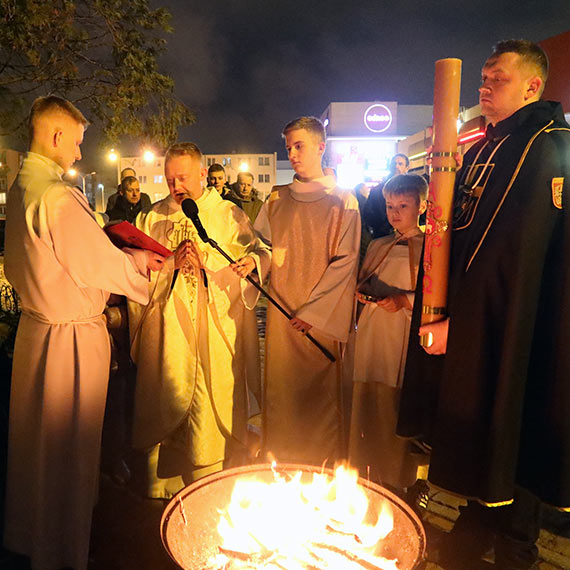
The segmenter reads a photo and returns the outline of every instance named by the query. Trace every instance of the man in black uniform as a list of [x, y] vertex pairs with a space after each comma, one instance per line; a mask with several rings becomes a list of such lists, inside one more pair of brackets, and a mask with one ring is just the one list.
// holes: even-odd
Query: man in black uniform
[[[400, 409], [399, 434], [422, 439], [432, 445], [430, 482], [470, 500], [440, 552], [440, 563], [445, 568], [467, 570], [487, 567], [480, 557], [494, 545], [496, 570], [528, 569], [536, 563], [540, 500], [564, 509], [570, 507], [570, 354], [570, 303], [565, 298], [570, 290], [570, 131], [559, 104], [540, 100], [548, 72], [547, 58], [539, 46], [523, 40], [500, 41], [483, 67], [480, 94], [481, 111], [488, 123], [485, 138], [468, 150], [456, 183], [447, 320], [418, 328], [421, 301], [417, 302]], [[424, 351], [414, 339], [415, 334], [433, 333], [433, 344]]]

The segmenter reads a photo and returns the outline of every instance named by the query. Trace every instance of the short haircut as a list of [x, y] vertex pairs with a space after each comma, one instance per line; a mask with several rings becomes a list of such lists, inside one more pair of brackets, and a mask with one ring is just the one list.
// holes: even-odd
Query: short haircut
[[213, 163], [208, 169], [208, 176], [215, 172], [223, 172], [225, 175], [225, 170], [223, 166], [221, 164], [217, 163]]
[[409, 195], [414, 197], [419, 205], [421, 201], [426, 200], [428, 191], [428, 186], [426, 181], [421, 175], [407, 173], [405, 174], [399, 174], [392, 177], [384, 184], [382, 191], [385, 198], [389, 195], [400, 196], [405, 195]]
[[120, 186], [120, 192], [123, 193], [132, 186], [134, 182], [138, 182], [138, 179], [134, 176], [126, 176], [126, 177], [122, 179]]
[[391, 159], [390, 164], [391, 166], [395, 165], [396, 159], [399, 157], [405, 158], [404, 159], [407, 167], [408, 165], [409, 167], [409, 160], [408, 156], [402, 153], [396, 153]]
[[[136, 176], [136, 172], [134, 168], [130, 167], [127, 167], [122, 170], [121, 171], [120, 176], [122, 181], [126, 176], [125, 177], [125, 172], [130, 171], [132, 171], [134, 174], [132, 176]], [[128, 175], [130, 176], [132, 175]]]
[[170, 159], [181, 156], [190, 156], [202, 162], [202, 153], [198, 146], [194, 143], [190, 142], [182, 142], [180, 143], [176, 143], [170, 146], [166, 152], [165, 159], [165, 163], [169, 161]]
[[302, 116], [288, 123], [284, 128], [282, 132], [282, 137], [285, 138], [289, 132], [303, 129], [314, 135], [322, 142], [326, 142], [326, 136], [325, 129], [322, 123], [318, 118], [310, 116]]
[[29, 120], [29, 129], [30, 139], [34, 138], [34, 131], [37, 121], [43, 116], [50, 114], [60, 114], [72, 119], [77, 123], [83, 125], [86, 129], [90, 123], [81, 112], [70, 102], [58, 96], [51, 95], [36, 98], [33, 103], [30, 111]]
[[239, 183], [240, 179], [240, 176], [247, 176], [251, 178], [252, 183], [253, 185], [254, 178], [253, 174], [249, 172], [245, 171], [247, 172], [240, 171], [237, 176], [237, 180]]
[[487, 61], [491, 61], [506, 53], [517, 53], [525, 63], [533, 67], [536, 73], [542, 80], [544, 85], [547, 81], [549, 70], [549, 63], [548, 58], [540, 46], [528, 40], [518, 39], [511, 39], [498, 42], [493, 48], [491, 55]]

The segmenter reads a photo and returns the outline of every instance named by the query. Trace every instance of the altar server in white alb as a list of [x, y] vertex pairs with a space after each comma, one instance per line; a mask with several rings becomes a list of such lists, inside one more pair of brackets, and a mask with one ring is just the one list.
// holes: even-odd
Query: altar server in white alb
[[[260, 391], [259, 346], [254, 308], [258, 297], [257, 290], [242, 278], [254, 270], [260, 281], [269, 264], [269, 249], [256, 237], [246, 214], [231, 202], [222, 199], [215, 189], [204, 187], [206, 173], [199, 148], [194, 143], [178, 143], [169, 148], [165, 158], [165, 175], [171, 195], [152, 206], [150, 212], [137, 218], [137, 227], [176, 253], [150, 282], [151, 303], [146, 307], [130, 302], [129, 313], [133, 358], [137, 365], [133, 442], [135, 447], [145, 450], [148, 467], [147, 495], [157, 498], [168, 498], [192, 481], [230, 465], [238, 464], [245, 459], [246, 427], [248, 416], [248, 388], [259, 397]], [[200, 221], [207, 232], [237, 263], [232, 267], [222, 255], [199, 238], [193, 222], [184, 215], [181, 205], [186, 198], [192, 198], [198, 207]], [[182, 260], [187, 260], [177, 276], [175, 270]]]
[[[268, 201], [262, 208], [255, 224], [263, 239], [272, 244], [272, 259], [270, 283], [271, 293], [294, 317], [289, 320], [272, 305], [268, 306], [264, 404], [263, 410], [264, 450], [273, 453], [278, 461], [299, 462], [321, 465], [327, 459], [331, 464], [343, 455], [343, 411], [341, 389], [341, 362], [342, 346], [347, 340], [351, 318], [360, 240], [360, 220], [357, 201], [352, 193], [338, 188], [334, 177], [324, 175], [321, 163], [325, 147], [325, 132], [322, 123], [314, 117], [303, 117], [288, 123], [283, 132], [290, 162], [296, 174], [291, 184], [274, 187]], [[337, 358], [333, 364], [303, 335], [309, 332]]]
[[162, 257], [142, 251], [120, 250], [113, 246], [96, 221], [83, 194], [62, 180], [62, 174], [81, 158], [80, 147], [87, 122], [82, 113], [66, 100], [51, 96], [35, 100], [30, 115], [31, 145], [20, 172], [8, 195], [5, 258], [5, 274], [20, 297], [22, 311], [15, 344], [11, 390], [4, 546], [8, 549], [30, 557], [32, 570], [59, 570], [64, 567], [85, 570], [87, 566], [92, 510], [96, 497], [101, 434], [110, 361], [110, 348], [103, 312], [110, 292], [127, 296], [143, 304], [148, 300], [147, 270], [157, 270], [164, 261]]
[[415, 484], [419, 464], [428, 460], [414, 448], [410, 440], [396, 436], [399, 401], [405, 366], [416, 282], [424, 235], [419, 225], [419, 216], [426, 210], [427, 183], [423, 177], [415, 174], [400, 174], [388, 179], [382, 190], [386, 205], [386, 217], [394, 231], [389, 235], [373, 240], [368, 247], [359, 276], [356, 299], [362, 309], [358, 321], [357, 331], [351, 338], [354, 344], [352, 369], [354, 384], [349, 445], [349, 457], [351, 464], [359, 470], [362, 477], [402, 490]]

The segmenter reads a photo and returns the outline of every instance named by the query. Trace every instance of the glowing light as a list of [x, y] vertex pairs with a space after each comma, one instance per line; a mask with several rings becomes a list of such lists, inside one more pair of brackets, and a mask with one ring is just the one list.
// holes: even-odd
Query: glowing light
[[143, 159], [147, 164], [152, 163], [155, 159], [155, 154], [152, 150], [148, 149], [146, 149], [143, 153]]
[[473, 133], [470, 133], [460, 138], [459, 138], [458, 142], [459, 144], [463, 144], [466, 142], [476, 140], [483, 137], [486, 133], [483, 131], [477, 131]]
[[239, 166], [239, 170], [242, 172], [247, 172], [249, 171], [249, 167], [248, 163], [244, 162], [241, 162]]
[[427, 152], [426, 151], [422, 151], [424, 152], [421, 152], [411, 156], [409, 156], [409, 160], [411, 161], [417, 159], [427, 156]]
[[116, 149], [111, 149], [108, 154], [107, 157], [108, 158], [110, 162], [117, 162], [119, 157], [118, 152], [114, 150]]
[[[383, 502], [378, 512], [370, 516], [367, 495], [358, 484], [356, 471], [343, 467], [338, 467], [333, 480], [325, 474], [315, 474], [310, 482], [301, 482], [301, 471], [287, 478], [274, 470], [275, 481], [268, 483], [254, 479], [241, 479], [236, 482], [230, 505], [221, 513], [218, 530], [223, 542], [222, 552], [211, 559], [212, 568], [225, 567], [228, 560], [224, 552], [237, 552], [246, 559], [261, 561], [271, 558], [284, 563], [274, 565], [281, 568], [307, 568], [315, 558], [323, 560], [323, 567], [348, 569], [370, 567], [380, 570], [398, 570], [395, 560], [388, 560], [377, 554], [377, 545], [393, 531], [393, 517], [391, 508], [387, 501]], [[266, 565], [252, 565], [247, 567], [261, 568]]]
[[72, 168], [67, 171], [68, 175], [72, 177], [76, 177], [78, 175], [78, 171], [75, 169]]

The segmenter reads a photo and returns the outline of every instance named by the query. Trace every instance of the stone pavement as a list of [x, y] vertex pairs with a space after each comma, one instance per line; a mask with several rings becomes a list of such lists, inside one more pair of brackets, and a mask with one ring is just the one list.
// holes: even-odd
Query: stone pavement
[[[538, 570], [570, 570], [570, 513], [561, 514], [551, 509], [545, 509], [543, 516], [543, 527], [548, 525], [549, 529], [543, 528], [540, 533], [538, 544], [540, 561]], [[429, 501], [423, 517], [424, 525], [432, 525], [438, 529], [449, 532], [459, 513], [458, 506], [465, 505], [464, 501], [441, 491], [431, 492]], [[426, 570], [437, 570], [441, 568], [435, 564], [428, 564]], [[560, 534], [556, 534], [552, 531], [555, 526]], [[562, 532], [566, 536], [561, 536]]]

